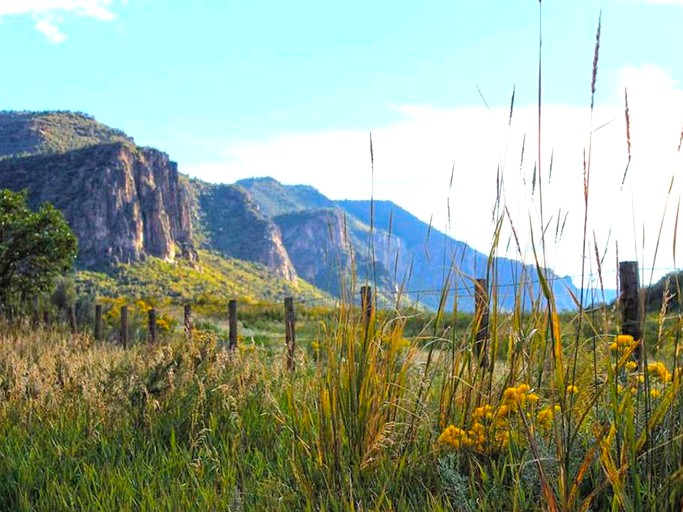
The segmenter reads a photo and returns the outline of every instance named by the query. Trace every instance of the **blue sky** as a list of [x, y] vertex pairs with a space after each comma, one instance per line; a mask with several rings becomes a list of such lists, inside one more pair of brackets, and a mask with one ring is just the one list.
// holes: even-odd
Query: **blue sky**
[[[496, 168], [504, 170], [504, 200], [522, 240], [522, 257], [529, 259], [529, 219], [540, 229], [539, 193], [530, 189], [537, 151], [537, 91], [539, 4], [536, 0], [393, 2], [234, 1], [229, 0], [0, 0], [0, 41], [5, 79], [0, 82], [3, 109], [40, 110], [64, 109], [83, 111], [133, 136], [139, 144], [154, 146], [169, 153], [183, 172], [214, 182], [232, 182], [249, 176], [272, 176], [285, 183], [310, 183], [332, 198], [387, 198], [482, 250], [488, 250], [493, 232], [490, 213], [495, 201]], [[620, 259], [639, 258], [645, 267], [673, 267], [673, 213], [680, 194], [675, 186], [665, 214], [668, 183], [681, 163], [677, 147], [683, 121], [682, 65], [679, 51], [683, 46], [683, 1], [607, 0], [545, 1], [542, 5], [543, 47], [543, 118], [541, 170], [545, 177], [553, 154], [553, 177], [544, 189], [545, 222], [554, 222], [570, 211], [563, 238], [550, 251], [548, 264], [571, 276], [580, 271], [583, 212], [583, 156], [592, 129], [608, 123], [593, 136], [589, 233], [612, 255], [618, 242]], [[590, 85], [597, 21], [602, 11], [602, 32], [595, 112], [590, 116]], [[625, 187], [620, 187], [627, 157], [624, 115], [624, 87], [629, 90], [633, 160]], [[664, 214], [666, 248], [654, 259], [655, 239]], [[372, 130], [376, 171], [371, 174], [368, 141]], [[515, 87], [513, 123], [508, 126], [510, 96]], [[453, 190], [447, 189], [452, 167], [455, 173]]]

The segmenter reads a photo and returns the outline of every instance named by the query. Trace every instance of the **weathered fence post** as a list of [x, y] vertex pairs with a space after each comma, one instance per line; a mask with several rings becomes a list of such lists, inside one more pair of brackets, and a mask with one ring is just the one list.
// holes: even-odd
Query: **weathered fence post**
[[95, 307], [95, 327], [94, 336], [96, 341], [101, 341], [103, 336], [103, 328], [102, 309], [102, 305], [98, 303]]
[[155, 309], [151, 308], [148, 312], [148, 329], [149, 333], [148, 338], [148, 343], [152, 344], [156, 344], [157, 338], [157, 332], [156, 313]]
[[295, 368], [294, 354], [295, 348], [295, 314], [293, 301], [293, 297], [287, 297], [284, 299], [285, 319], [285, 329], [287, 353], [287, 366], [288, 370], [293, 371]]
[[45, 310], [43, 312], [43, 322], [45, 326], [46, 329], [50, 328], [51, 322], [51, 320], [49, 311]]
[[488, 351], [488, 343], [489, 331], [488, 327], [489, 317], [489, 306], [488, 287], [486, 279], [477, 279], [475, 287], [475, 330], [476, 334], [474, 346], [474, 352], [478, 362], [481, 367], [485, 368], [489, 366]]
[[640, 363], [642, 355], [643, 332], [641, 302], [640, 299], [639, 276], [638, 265], [636, 261], [625, 261], [619, 263], [620, 284], [621, 288], [620, 300], [620, 304], [622, 315], [622, 322], [621, 333], [632, 336], [635, 341], [638, 342], [634, 350], [634, 358]]
[[126, 349], [128, 344], [128, 306], [122, 306], [120, 311], [121, 315], [121, 324], [120, 337], [121, 343], [124, 349]]
[[75, 307], [74, 305], [70, 305], [68, 309], [68, 317], [70, 329], [71, 334], [76, 334], [77, 332], [77, 324], [76, 320]]
[[192, 340], [192, 331], [193, 325], [191, 307], [190, 303], [184, 306], [184, 329], [186, 340], [190, 343]]
[[228, 305], [229, 327], [229, 349], [234, 350], [237, 344], [237, 300], [231, 299]]
[[33, 299], [33, 311], [32, 322], [34, 326], [35, 327], [39, 327], [38, 326], [40, 322], [40, 317], [39, 298], [36, 294]]
[[373, 309], [372, 288], [369, 286], [362, 286], [360, 292], [361, 290], [361, 304], [363, 324], [366, 332], [369, 330], [370, 323], [373, 313]]

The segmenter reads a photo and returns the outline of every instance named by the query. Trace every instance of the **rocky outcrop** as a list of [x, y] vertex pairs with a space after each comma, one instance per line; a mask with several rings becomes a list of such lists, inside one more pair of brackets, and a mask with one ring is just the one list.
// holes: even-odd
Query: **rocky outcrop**
[[339, 294], [341, 284], [340, 279], [350, 267], [353, 256], [347, 237], [344, 215], [340, 210], [328, 209], [317, 209], [282, 215], [274, 219], [281, 231], [284, 245], [300, 276], [307, 281], [333, 294]]
[[291, 281], [296, 279], [297, 273], [283, 244], [279, 227], [270, 219], [264, 216], [247, 191], [236, 185], [211, 185], [193, 181], [196, 190], [198, 218], [203, 236], [202, 245], [226, 256], [263, 264], [277, 275]]
[[0, 115], [0, 158], [52, 153], [61, 153], [90, 146], [106, 143], [121, 142], [134, 144], [133, 140], [120, 130], [114, 129], [96, 121], [93, 117], [80, 113], [62, 111], [30, 112], [2, 111]]
[[98, 268], [121, 262], [131, 262], [154, 256], [169, 260], [181, 255], [191, 260], [196, 258], [192, 238], [192, 229], [188, 202], [184, 201], [176, 164], [164, 153], [150, 148], [139, 148], [130, 143], [117, 142], [92, 146], [59, 154], [52, 154], [0, 160], [0, 187], [28, 191], [29, 201], [33, 207], [48, 200], [62, 211], [79, 240], [78, 265], [85, 268]]

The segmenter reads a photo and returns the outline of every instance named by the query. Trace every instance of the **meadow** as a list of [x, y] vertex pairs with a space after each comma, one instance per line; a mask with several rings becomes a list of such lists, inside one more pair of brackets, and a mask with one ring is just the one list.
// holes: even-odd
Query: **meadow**
[[[168, 332], [157, 345], [137, 343], [125, 350], [111, 340], [95, 342], [90, 333], [70, 334], [64, 325], [38, 329], [28, 320], [2, 324], [0, 349], [0, 509], [5, 510], [627, 510], [676, 510], [683, 496], [680, 372], [677, 360], [681, 315], [653, 316], [644, 360], [638, 365], [632, 356], [636, 343], [619, 332], [616, 311], [606, 307], [585, 314], [582, 336], [577, 335], [578, 313], [559, 315], [545, 310], [496, 313], [491, 317], [491, 364], [483, 367], [471, 351], [477, 318], [444, 313], [419, 319], [385, 311], [376, 313], [367, 329], [358, 307], [345, 306], [314, 314], [299, 343], [294, 372], [285, 368], [284, 333], [279, 341], [241, 337], [236, 350], [230, 351], [218, 330], [196, 328], [190, 341], [180, 332]], [[273, 332], [281, 325], [275, 314], [270, 323]], [[414, 335], [405, 337], [407, 324]]]

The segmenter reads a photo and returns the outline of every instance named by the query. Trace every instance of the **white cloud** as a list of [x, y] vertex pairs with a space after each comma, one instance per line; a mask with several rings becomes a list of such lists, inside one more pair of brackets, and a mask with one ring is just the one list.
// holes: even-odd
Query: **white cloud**
[[[397, 108], [403, 117], [398, 123], [372, 131], [375, 161], [374, 184], [370, 163], [368, 131], [351, 131], [284, 135], [268, 140], [227, 144], [222, 160], [183, 169], [207, 181], [228, 182], [251, 176], [272, 176], [286, 184], [310, 184], [331, 198], [369, 199], [372, 189], [377, 199], [390, 199], [427, 222], [433, 216], [436, 228], [443, 229], [448, 225], [446, 201], [450, 195], [450, 234], [486, 252], [493, 236], [492, 209], [496, 200], [496, 167], [503, 169], [504, 198], [522, 242], [526, 260], [531, 263], [530, 218], [537, 238], [540, 230], [539, 186], [532, 192], [532, 179], [537, 156], [537, 115], [535, 105], [515, 109], [512, 124], [508, 129], [508, 109], [469, 108], [438, 109], [427, 106], [404, 106]], [[593, 133], [589, 198], [588, 235], [592, 245], [593, 230], [600, 246], [610, 240], [606, 265], [615, 272], [616, 242], [621, 260], [637, 258], [644, 268], [673, 266], [673, 216], [682, 188], [675, 183], [665, 222], [657, 261], [654, 252], [670, 180], [683, 161], [677, 150], [683, 121], [683, 93], [664, 71], [653, 67], [624, 69], [621, 88], [616, 91], [610, 105], [623, 105], [624, 87], [628, 85], [632, 158], [624, 188], [620, 187], [627, 161], [626, 123], [623, 106], [596, 106], [593, 128], [604, 126]], [[547, 232], [548, 264], [564, 274], [576, 275], [581, 271], [583, 228], [583, 155], [588, 146], [591, 123], [589, 109], [546, 104], [543, 111], [542, 154], [542, 189], [544, 197], [544, 222], [550, 226]], [[563, 237], [556, 245], [554, 240], [558, 217], [563, 220], [565, 212], [569, 213]], [[507, 226], [500, 245], [505, 248], [511, 233]], [[592, 248], [588, 253], [589, 267], [595, 267]], [[452, 166], [454, 170], [453, 190], [448, 190]], [[526, 133], [524, 156], [521, 166], [522, 142]], [[553, 154], [552, 180], [548, 169]], [[608, 281], [607, 287], [615, 287], [615, 281]]]
[[[92, 18], [103, 21], [111, 21], [116, 17], [112, 8], [117, 0], [1, 0], [0, 5], [0, 18], [11, 16], [31, 16], [35, 21], [35, 27], [40, 32], [51, 42], [57, 44], [62, 42], [67, 38], [60, 28], [61, 19], [60, 14], [71, 14], [84, 17]], [[125, 4], [127, 0], [119, 0], [118, 3]]]
[[44, 35], [49, 41], [53, 43], [58, 44], [62, 42], [66, 39], [66, 36], [62, 33], [57, 25], [46, 19], [36, 21], [36, 29]]

